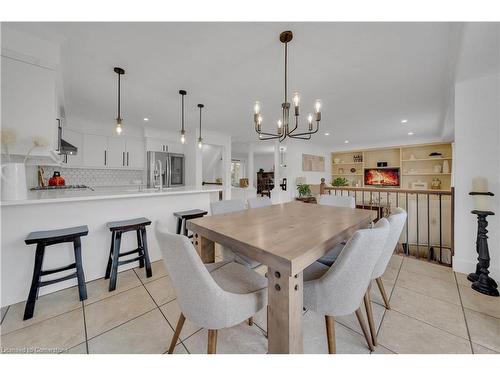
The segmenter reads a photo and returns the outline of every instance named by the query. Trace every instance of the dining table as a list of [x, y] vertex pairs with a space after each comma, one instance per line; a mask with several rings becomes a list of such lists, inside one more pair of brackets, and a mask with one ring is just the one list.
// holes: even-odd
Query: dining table
[[194, 219], [187, 221], [187, 228], [193, 232], [193, 243], [204, 264], [215, 262], [215, 242], [259, 262], [267, 267], [268, 293], [268, 353], [303, 353], [303, 271], [337, 244], [350, 238], [356, 230], [368, 227], [377, 214], [370, 210], [335, 207], [294, 201], [261, 208], [248, 209], [237, 212]]

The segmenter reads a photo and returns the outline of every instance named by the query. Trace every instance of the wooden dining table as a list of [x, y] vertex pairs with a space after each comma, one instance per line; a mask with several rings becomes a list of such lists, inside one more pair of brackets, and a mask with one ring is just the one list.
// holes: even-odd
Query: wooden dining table
[[193, 219], [187, 222], [187, 228], [193, 232], [193, 243], [204, 263], [215, 262], [215, 243], [245, 255], [267, 266], [268, 292], [268, 353], [303, 353], [303, 270], [339, 243], [349, 238], [356, 230], [367, 227], [374, 217], [373, 211], [360, 209], [342, 208], [312, 204], [294, 201], [262, 208], [250, 209], [239, 212]]

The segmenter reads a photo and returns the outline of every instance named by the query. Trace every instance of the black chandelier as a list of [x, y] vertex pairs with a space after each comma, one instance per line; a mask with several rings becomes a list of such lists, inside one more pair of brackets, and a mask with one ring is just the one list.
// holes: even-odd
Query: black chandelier
[[307, 140], [311, 139], [311, 135], [318, 132], [321, 119], [321, 100], [316, 100], [314, 107], [315, 114], [308, 114], [308, 132], [297, 132], [299, 119], [299, 108], [300, 96], [298, 92], [294, 92], [292, 100], [294, 107], [295, 125], [290, 130], [289, 117], [289, 113], [291, 104], [288, 102], [287, 91], [287, 62], [288, 58], [287, 51], [287, 44], [293, 39], [293, 33], [290, 31], [285, 31], [280, 34], [280, 40], [284, 45], [284, 101], [282, 104], [282, 116], [277, 122], [277, 133], [268, 133], [261, 130], [262, 120], [260, 103], [256, 101], [254, 108], [254, 120], [255, 130], [259, 135], [259, 139], [264, 140], [279, 139], [280, 143], [288, 137]]

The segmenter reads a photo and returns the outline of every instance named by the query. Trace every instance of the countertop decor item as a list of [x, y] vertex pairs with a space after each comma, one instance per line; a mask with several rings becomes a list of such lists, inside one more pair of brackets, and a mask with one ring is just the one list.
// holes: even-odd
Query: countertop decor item
[[184, 96], [188, 93], [184, 90], [179, 90], [179, 94], [181, 95], [181, 123], [180, 140], [182, 144], [185, 144], [186, 139], [185, 137], [184, 118]]
[[202, 104], [198, 104], [197, 106], [199, 109], [199, 131], [198, 144], [198, 148], [201, 149], [203, 144], [202, 131], [202, 108], [204, 108], [204, 105]]
[[[255, 130], [259, 136], [259, 139], [264, 140], [279, 139], [280, 143], [287, 137], [306, 140], [311, 139], [311, 135], [319, 131], [319, 124], [321, 120], [321, 101], [317, 99], [314, 105], [315, 114], [308, 114], [308, 131], [304, 132], [297, 132], [300, 112], [299, 107], [300, 97], [298, 92], [294, 92], [292, 100], [294, 107], [295, 124], [290, 129], [290, 109], [291, 103], [288, 102], [288, 78], [287, 74], [288, 64], [288, 43], [293, 39], [293, 35], [292, 31], [285, 31], [280, 34], [280, 42], [284, 44], [284, 100], [282, 104], [282, 116], [277, 122], [277, 133], [271, 133], [263, 132], [261, 129], [263, 119], [261, 115], [261, 110], [260, 103], [256, 101], [254, 108], [254, 122]], [[317, 122], [314, 127], [313, 122]]]
[[49, 180], [48, 182], [49, 186], [61, 186], [65, 185], [65, 179], [61, 176], [59, 171], [54, 171], [53, 175]]
[[115, 131], [119, 136], [122, 132], [122, 123], [123, 119], [121, 117], [121, 75], [125, 74], [125, 70], [119, 67], [114, 67], [114, 72], [117, 73], [118, 77], [118, 101], [117, 110], [116, 127]]

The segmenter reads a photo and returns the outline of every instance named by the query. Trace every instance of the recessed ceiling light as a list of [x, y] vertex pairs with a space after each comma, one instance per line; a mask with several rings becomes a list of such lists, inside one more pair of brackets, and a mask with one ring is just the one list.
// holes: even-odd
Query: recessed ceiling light
[[149, 118], [145, 117], [143, 120], [146, 122], [150, 121], [149, 120]]
[[413, 133], [415, 132], [408, 132], [408, 136], [409, 134], [410, 136], [415, 134]]
[[326, 136], [329, 136], [330, 134], [331, 133], [327, 132], [323, 134]]
[[402, 122], [400, 123], [404, 124], [408, 122], [408, 120], [406, 119], [404, 119], [400, 121]]
[[345, 140], [344, 143], [347, 144], [350, 142], [347, 140]]

